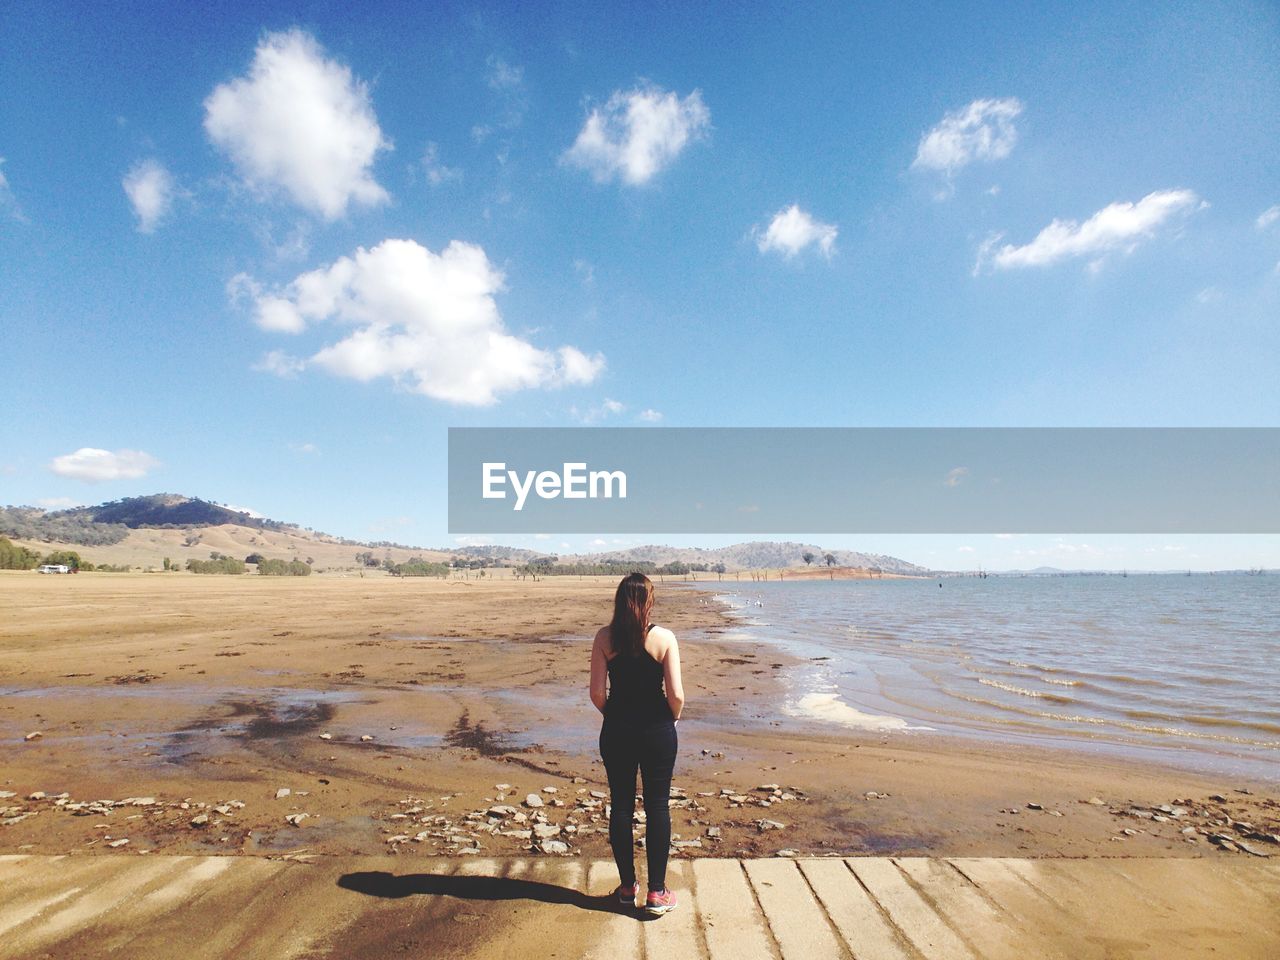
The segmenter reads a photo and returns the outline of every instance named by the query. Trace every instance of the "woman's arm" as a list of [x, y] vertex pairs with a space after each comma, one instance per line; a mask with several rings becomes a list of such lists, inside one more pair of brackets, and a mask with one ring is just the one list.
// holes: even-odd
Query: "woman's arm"
[[607, 660], [602, 639], [603, 630], [596, 634], [593, 644], [591, 657], [590, 680], [590, 697], [593, 704], [599, 711], [603, 713], [607, 697]]
[[677, 722], [680, 717], [685, 701], [683, 687], [678, 643], [672, 633], [666, 653], [663, 659], [666, 698], [673, 717]]

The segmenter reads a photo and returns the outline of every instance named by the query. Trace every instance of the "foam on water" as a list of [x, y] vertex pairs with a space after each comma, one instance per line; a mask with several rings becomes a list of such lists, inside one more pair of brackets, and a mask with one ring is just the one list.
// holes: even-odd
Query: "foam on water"
[[1280, 781], [1280, 704], [1273, 665], [1280, 661], [1280, 578], [1237, 576], [1098, 577], [951, 579], [939, 590], [937, 581], [823, 581], [750, 583], [723, 595], [731, 607], [750, 618], [733, 632], [775, 644], [811, 663], [792, 679], [800, 698], [792, 703], [792, 714], [844, 726], [892, 732], [928, 725], [944, 732], [999, 739], [1012, 735], [1043, 742], [1076, 739], [1130, 753], [1148, 751], [1201, 769], [1246, 770]]
[[876, 731], [928, 730], [933, 728], [909, 725], [906, 720], [897, 717], [877, 715], [862, 712], [846, 703], [835, 693], [814, 693], [803, 695], [788, 712], [797, 715], [863, 730]]

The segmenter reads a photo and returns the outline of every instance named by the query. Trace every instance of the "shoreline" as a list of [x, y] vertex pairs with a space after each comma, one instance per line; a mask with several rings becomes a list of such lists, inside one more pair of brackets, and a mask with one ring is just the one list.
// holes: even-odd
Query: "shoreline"
[[[888, 729], [946, 735], [962, 743], [1012, 742], [1075, 751], [1085, 755], [1153, 765], [1192, 774], [1248, 779], [1280, 788], [1280, 742], [1206, 734], [1196, 724], [1209, 722], [1202, 717], [1163, 716], [1162, 723], [1130, 719], [1149, 715], [1132, 706], [1121, 716], [1091, 714], [1095, 707], [1082, 700], [1081, 706], [1044, 707], [1027, 704], [1073, 704], [1074, 697], [1059, 689], [1093, 682], [1087, 673], [1084, 681], [1057, 679], [1061, 670], [1071, 676], [1073, 667], [1039, 667], [1050, 675], [1000, 682], [1000, 666], [961, 654], [945, 663], [927, 658], [943, 644], [924, 644], [921, 653], [914, 653], [918, 635], [907, 634], [899, 649], [861, 648], [856, 638], [847, 646], [822, 631], [842, 628], [830, 618], [839, 612], [823, 604], [813, 610], [789, 600], [779, 616], [776, 599], [790, 592], [775, 584], [770, 590], [730, 589], [716, 591], [740, 622], [734, 636], [772, 644], [797, 656], [809, 668], [791, 673], [794, 684], [787, 714], [819, 724], [831, 724], [853, 729]], [[941, 669], [978, 676], [977, 683], [1038, 700], [1000, 704], [943, 688], [936, 677]], [[760, 614], [754, 609], [763, 597], [767, 609]], [[1037, 681], [1048, 686], [1043, 690], [1029, 690]], [[1217, 715], [1214, 706], [1199, 710]], [[1114, 702], [1103, 706], [1103, 711], [1117, 707]]]
[[[585, 697], [590, 631], [608, 615], [609, 592], [596, 582], [409, 583], [387, 579], [244, 583], [123, 575], [107, 580], [0, 579], [0, 602], [19, 613], [0, 629], [0, 689], [24, 688], [0, 700], [0, 792], [0, 852], [97, 854], [144, 850], [259, 855], [372, 853], [525, 856], [544, 839], [565, 844], [568, 855], [608, 856], [598, 792], [607, 790], [594, 745], [600, 722]], [[655, 618], [682, 636], [690, 714], [682, 725], [675, 814], [678, 856], [763, 856], [777, 853], [1026, 856], [1248, 856], [1211, 838], [1214, 834], [1280, 855], [1280, 846], [1239, 833], [1232, 822], [1262, 836], [1280, 835], [1280, 802], [1273, 787], [1246, 778], [1205, 775], [1063, 749], [971, 742], [928, 731], [859, 731], [792, 722], [778, 713], [782, 676], [804, 662], [755, 640], [733, 639], [737, 622], [698, 585], [678, 591], [660, 586]], [[531, 792], [543, 806], [524, 805]]]

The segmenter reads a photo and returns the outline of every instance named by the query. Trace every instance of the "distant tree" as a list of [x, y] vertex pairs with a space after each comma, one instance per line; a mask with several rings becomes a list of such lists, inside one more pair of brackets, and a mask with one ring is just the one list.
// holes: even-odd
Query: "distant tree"
[[260, 564], [265, 559], [262, 554], [256, 552], [250, 554], [243, 559], [246, 564]]
[[824, 554], [824, 561], [828, 567], [834, 566], [836, 562], [836, 558], [833, 553], [827, 552], [829, 553]]
[[807, 566], [811, 564], [815, 558], [815, 554], [809, 551], [805, 551], [802, 555], [802, 559]]
[[448, 576], [450, 571], [449, 565], [445, 563], [430, 563], [420, 559], [410, 561], [394, 565], [390, 572], [396, 577], [424, 577], [431, 576], [444, 578]]
[[310, 565], [297, 560], [287, 561], [279, 559], [262, 558], [257, 564], [257, 573], [262, 576], [308, 576], [313, 572]]
[[81, 565], [81, 559], [78, 553], [74, 551], [55, 551], [45, 555], [42, 561], [43, 564], [58, 565], [65, 565], [74, 571], [79, 569]]
[[242, 574], [246, 572], [244, 561], [229, 557], [223, 557], [219, 559], [212, 559], [205, 561], [193, 559], [188, 559], [186, 569], [192, 573], [201, 574]]
[[723, 575], [727, 570], [726, 565], [722, 562], [714, 564], [713, 571], [718, 574], [718, 579], [722, 579]]
[[0, 569], [30, 570], [39, 565], [40, 559], [38, 554], [24, 547], [15, 545], [6, 537], [0, 536]]

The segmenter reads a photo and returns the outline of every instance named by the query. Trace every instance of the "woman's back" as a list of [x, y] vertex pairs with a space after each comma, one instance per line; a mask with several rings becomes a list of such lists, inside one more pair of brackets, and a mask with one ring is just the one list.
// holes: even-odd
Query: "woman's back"
[[606, 720], [621, 722], [631, 725], [655, 721], [670, 721], [672, 716], [663, 686], [664, 666], [643, 649], [633, 655], [618, 652], [608, 660], [609, 691], [604, 713]]

